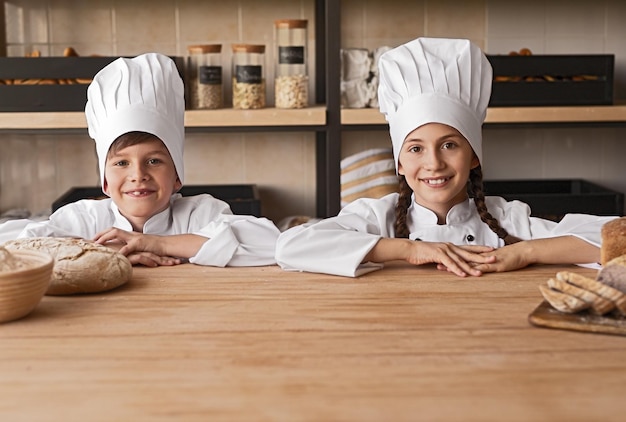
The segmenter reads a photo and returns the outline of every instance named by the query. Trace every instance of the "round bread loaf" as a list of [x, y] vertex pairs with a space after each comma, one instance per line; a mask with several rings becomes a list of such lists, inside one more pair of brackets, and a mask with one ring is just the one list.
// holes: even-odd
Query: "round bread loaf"
[[597, 276], [597, 280], [600, 282], [610, 286], [626, 294], [626, 253], [609, 261], [600, 269]]
[[38, 250], [50, 254], [54, 260], [54, 266], [52, 278], [46, 295], [67, 295], [83, 293], [96, 293], [110, 290], [122, 285], [129, 281], [132, 275], [132, 265], [126, 257], [114, 249], [82, 239], [71, 238], [38, 237], [36, 238], [26, 238], [7, 241], [3, 246], [8, 250], [31, 249]]
[[602, 226], [601, 233], [602, 242], [601, 247], [601, 264], [604, 265], [613, 259], [622, 255], [626, 254], [626, 217], [620, 217], [622, 218], [617, 218], [606, 223]]

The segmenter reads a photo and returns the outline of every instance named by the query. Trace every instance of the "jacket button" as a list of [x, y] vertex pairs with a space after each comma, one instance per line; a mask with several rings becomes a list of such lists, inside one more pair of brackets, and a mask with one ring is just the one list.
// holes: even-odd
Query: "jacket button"
[[475, 237], [473, 235], [469, 234], [466, 238], [468, 242], [471, 242], [475, 240]]

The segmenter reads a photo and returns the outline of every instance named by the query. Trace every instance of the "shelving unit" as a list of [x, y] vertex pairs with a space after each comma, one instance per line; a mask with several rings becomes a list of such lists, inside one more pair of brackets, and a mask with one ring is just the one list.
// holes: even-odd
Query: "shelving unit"
[[[210, 110], [188, 110], [185, 114], [185, 126], [189, 129], [206, 129], [204, 130], [233, 128], [240, 129], [261, 128], [272, 129], [278, 126], [291, 130], [298, 129], [316, 129], [323, 130], [326, 124], [326, 108], [322, 106], [317, 106], [304, 109], [285, 110], [272, 108], [256, 110], [236, 110], [232, 109]], [[0, 114], [0, 130], [43, 130], [66, 129], [87, 129], [87, 123], [83, 112], [6, 112]]]
[[[489, 124], [548, 123], [626, 123], [626, 105], [613, 105], [609, 106], [570, 106], [548, 107], [496, 107], [488, 109], [485, 124]], [[343, 126], [366, 125], [387, 125], [384, 116], [376, 109], [345, 109], [340, 112]]]
[[[340, 68], [339, 60], [340, 48], [340, 3], [333, 0], [315, 0], [315, 44], [317, 48], [315, 52], [315, 101], [317, 105], [306, 109], [290, 110], [271, 108], [256, 110], [236, 110], [232, 109], [210, 110], [188, 110], [185, 115], [186, 130], [191, 131], [217, 132], [282, 131], [314, 131], [316, 138], [316, 211], [318, 216], [326, 216], [337, 212], [339, 208], [339, 197], [340, 125], [340, 94], [339, 90]], [[80, 112], [0, 112], [0, 131], [73, 131], [86, 130], [87, 126], [84, 113]], [[0, 0], [0, 32], [4, 33], [4, 2]], [[6, 45], [5, 38], [1, 38], [0, 56], [5, 51]]]
[[[201, 111], [191, 110], [186, 112], [185, 123], [187, 130], [212, 132], [291, 131], [306, 131], [316, 133], [316, 212], [318, 217], [332, 216], [340, 210], [340, 168], [342, 131], [357, 130], [386, 129], [387, 125], [383, 115], [376, 109], [340, 109], [340, 89], [341, 3], [335, 0], [315, 0], [315, 98], [316, 106], [297, 110], [283, 110], [272, 108], [257, 110], [238, 110], [228, 109]], [[521, 124], [544, 125], [626, 125], [626, 105], [607, 106], [533, 107], [509, 107], [489, 108], [485, 125], [508, 125]], [[87, 126], [83, 112], [48, 112], [44, 113], [0, 113], [0, 131], [24, 131], [85, 130]]]

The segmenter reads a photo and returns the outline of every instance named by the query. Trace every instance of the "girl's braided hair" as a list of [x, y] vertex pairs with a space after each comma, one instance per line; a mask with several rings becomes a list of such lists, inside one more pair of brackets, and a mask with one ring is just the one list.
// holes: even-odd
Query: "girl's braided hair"
[[[481, 165], [470, 170], [468, 188], [468, 193], [474, 200], [477, 210], [482, 221], [507, 244], [515, 243], [520, 240], [510, 235], [488, 211], [485, 201], [482, 179], [483, 179]], [[395, 211], [395, 237], [400, 238], [409, 238], [409, 232], [406, 221], [407, 213], [411, 203], [412, 191], [407, 182], [405, 176], [399, 175], [399, 195]]]

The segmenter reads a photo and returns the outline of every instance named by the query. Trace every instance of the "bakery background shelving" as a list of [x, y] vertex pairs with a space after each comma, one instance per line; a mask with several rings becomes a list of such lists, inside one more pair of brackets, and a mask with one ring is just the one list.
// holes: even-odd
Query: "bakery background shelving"
[[[228, 134], [229, 143], [235, 133], [271, 135], [283, 133], [303, 133], [314, 142], [311, 155], [307, 152], [305, 160], [314, 161], [314, 205], [309, 213], [323, 216], [335, 214], [339, 210], [340, 186], [340, 159], [358, 147], [366, 146], [371, 138], [378, 136], [382, 145], [387, 143], [386, 123], [377, 109], [340, 109], [340, 48], [361, 45], [368, 48], [396, 43], [414, 33], [427, 33], [423, 23], [429, 21], [429, 35], [437, 36], [437, 30], [441, 32], [455, 28], [455, 36], [480, 37], [483, 44], [488, 37], [487, 30], [493, 32], [495, 18], [485, 22], [480, 21], [486, 9], [499, 11], [500, 20], [511, 14], [499, 10], [514, 2], [477, 1], [448, 3], [435, 6], [429, 2], [416, 2], [409, 10], [401, 0], [394, 0], [387, 2], [377, 1], [364, 3], [347, 0], [302, 0], [300, 4], [313, 9], [314, 35], [314, 90], [315, 105], [307, 109], [295, 110], [281, 110], [270, 108], [261, 110], [239, 111], [228, 109], [204, 111], [189, 111], [186, 116], [187, 131], [196, 134]], [[618, 155], [624, 148], [611, 141], [621, 142], [626, 120], [626, 105], [618, 104], [613, 106], [567, 107], [502, 107], [489, 109], [486, 128], [506, 131], [507, 138], [511, 133], [510, 129], [521, 127], [523, 131], [533, 131], [531, 137], [544, 137], [542, 129], [582, 127], [596, 140], [596, 133], [600, 133], [604, 139], [600, 154], [604, 157]], [[15, 146], [20, 139], [68, 133], [83, 133], [86, 126], [82, 112], [72, 113], [0, 113], [0, 142], [7, 140], [2, 134], [9, 133], [11, 141], [3, 144]], [[450, 6], [460, 10], [476, 24], [470, 28], [448, 23]], [[0, 54], [6, 50], [4, 31], [0, 31]], [[302, 173], [288, 176], [293, 179], [309, 177], [306, 168]], [[279, 2], [272, 1], [262, 4], [266, 8], [276, 8]], [[605, 176], [607, 169], [595, 170], [602, 177], [616, 179], [613, 175]], [[554, 142], [547, 136], [543, 149], [550, 149]], [[509, 147], [517, 154], [518, 145], [508, 139]], [[619, 172], [612, 160], [608, 171]], [[503, 150], [498, 140], [497, 155]], [[617, 5], [616, 0], [609, 0], [607, 4]], [[436, 28], [442, 18], [446, 24]], [[508, 176], [509, 168], [499, 173]], [[367, 25], [379, 28], [372, 32]], [[469, 20], [456, 17], [461, 23]], [[523, 154], [535, 154], [524, 149]], [[403, 9], [403, 16], [398, 15], [399, 9]], [[575, 163], [569, 167], [580, 169]], [[281, 17], [275, 9], [272, 14]], [[0, 19], [0, 25], [4, 25], [5, 19]], [[544, 152], [538, 149], [539, 158]], [[593, 161], [601, 158], [587, 158]]]

